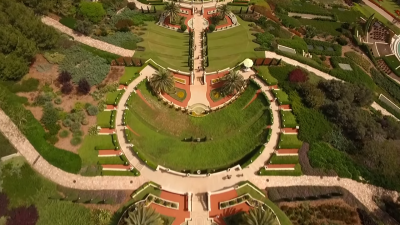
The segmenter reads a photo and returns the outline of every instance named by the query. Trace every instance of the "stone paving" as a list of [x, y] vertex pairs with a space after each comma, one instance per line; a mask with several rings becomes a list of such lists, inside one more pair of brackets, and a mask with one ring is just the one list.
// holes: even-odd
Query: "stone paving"
[[91, 37], [80, 34], [67, 27], [55, 20], [49, 17], [44, 16], [41, 20], [45, 25], [51, 26], [55, 28], [61, 32], [66, 34], [74, 38], [74, 40], [95, 48], [112, 53], [122, 56], [127, 57], [133, 57], [135, 51], [122, 48], [102, 41], [91, 38]]

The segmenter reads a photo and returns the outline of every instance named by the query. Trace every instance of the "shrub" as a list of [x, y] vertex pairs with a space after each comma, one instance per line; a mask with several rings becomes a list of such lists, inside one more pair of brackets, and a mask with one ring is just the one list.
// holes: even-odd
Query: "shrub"
[[211, 24], [210, 24], [208, 28], [209, 32], [213, 32], [215, 29], [215, 25]]
[[62, 93], [67, 95], [71, 93], [73, 89], [73, 85], [69, 82], [68, 83], [64, 83], [61, 88], [61, 93]]
[[366, 71], [369, 71], [370, 66], [371, 68], [371, 63], [361, 55], [355, 52], [351, 51], [352, 52], [348, 52], [344, 53], [345, 56], [350, 59], [355, 63], [360, 66]]
[[296, 69], [292, 71], [289, 75], [289, 81], [295, 83], [304, 82], [308, 80], [307, 74], [302, 70], [300, 68], [296, 68]]
[[88, 118], [87, 120], [86, 118], [82, 120], [81, 123], [83, 125], [88, 125], [89, 123]]
[[13, 209], [11, 211], [9, 214], [9, 217], [6, 224], [9, 225], [22, 225], [20, 224], [29, 225], [35, 225], [39, 217], [38, 211], [34, 205], [32, 205], [28, 207], [24, 206]]
[[143, 39], [137, 35], [132, 32], [114, 32], [116, 33], [105, 36], [94, 36], [94, 38], [126, 49], [135, 50], [137, 47], [137, 43], [142, 41]]
[[62, 130], [59, 134], [59, 135], [61, 138], [65, 138], [69, 136], [69, 134], [68, 130]]
[[346, 38], [342, 37], [338, 37], [336, 40], [340, 45], [344, 46], [348, 44], [348, 42]]
[[82, 142], [82, 138], [80, 137], [73, 137], [70, 142], [72, 144], [70, 145], [77, 146], [78, 145]]
[[8, 198], [6, 194], [4, 193], [0, 193], [0, 217], [1, 217], [5, 216], [8, 212], [9, 199]]
[[54, 135], [58, 133], [61, 128], [59, 124], [57, 123], [58, 121], [58, 111], [52, 106], [48, 107], [44, 107], [43, 114], [41, 120], [41, 121], [44, 125], [44, 127], [48, 130], [51, 135]]
[[103, 8], [102, 4], [97, 2], [91, 2], [81, 1], [79, 5], [79, 13], [89, 20], [94, 23], [97, 23], [101, 21], [102, 19], [106, 14], [105, 10]]
[[216, 25], [218, 24], [221, 19], [219, 15], [215, 13], [216, 14], [214, 14], [209, 18], [211, 22], [211, 24]]
[[66, 26], [71, 29], [74, 29], [76, 25], [76, 21], [77, 23], [76, 19], [75, 19], [71, 17], [64, 17], [60, 19], [59, 22], [65, 26]]
[[81, 21], [83, 20], [78, 20], [74, 29], [76, 31], [85, 35], [90, 35], [90, 34], [92, 30], [92, 23], [89, 21], [85, 20]]
[[62, 54], [57, 52], [52, 53], [46, 52], [45, 51], [44, 56], [48, 62], [54, 64], [58, 64], [64, 60], [65, 57], [66, 56]]
[[60, 105], [62, 103], [62, 99], [60, 98], [56, 98], [54, 101], [55, 104]]
[[36, 97], [34, 101], [34, 105], [37, 106], [42, 106], [46, 104], [47, 103], [52, 101], [52, 96], [50, 94], [46, 93], [45, 94], [41, 94]]
[[133, 26], [133, 21], [130, 19], [122, 19], [118, 21], [115, 25], [116, 29], [119, 31], [125, 32], [130, 31], [130, 27]]
[[73, 123], [72, 120], [68, 119], [64, 119], [62, 123], [64, 127], [65, 126], [66, 127], [70, 127], [72, 124]]
[[79, 81], [77, 89], [78, 91], [79, 92], [86, 95], [87, 94], [90, 92], [90, 85], [88, 81], [84, 78], [80, 80]]
[[80, 131], [81, 125], [79, 122], [75, 122], [71, 124], [70, 129], [73, 133], [78, 132], [76, 131]]
[[325, 55], [321, 55], [320, 59], [323, 61], [325, 61], [327, 59]]
[[185, 24], [181, 24], [180, 29], [182, 32], [186, 31], [187, 27]]
[[99, 111], [98, 108], [98, 107], [92, 105], [88, 107], [87, 110], [88, 115], [93, 116], [97, 115]]
[[301, 54], [303, 50], [306, 51], [307, 51], [307, 43], [301, 38], [297, 36], [295, 36], [291, 39], [279, 39], [277, 40], [278, 44], [295, 49], [297, 53]]
[[57, 79], [59, 83], [60, 82], [62, 84], [66, 83], [71, 81], [72, 77], [70, 73], [67, 71], [62, 71], [59, 75]]
[[136, 8], [136, 4], [133, 2], [129, 2], [128, 1], [127, 6], [130, 10], [135, 10]]

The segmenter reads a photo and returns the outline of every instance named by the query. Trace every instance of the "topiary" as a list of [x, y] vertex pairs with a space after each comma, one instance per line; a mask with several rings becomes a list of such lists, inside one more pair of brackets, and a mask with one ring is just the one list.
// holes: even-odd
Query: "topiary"
[[186, 31], [187, 27], [185, 24], [181, 24], [180, 29], [182, 32]]
[[93, 116], [97, 115], [99, 111], [98, 107], [92, 105], [88, 107], [87, 110], [88, 115]]
[[62, 130], [59, 134], [59, 135], [61, 138], [65, 138], [69, 136], [69, 134], [68, 130]]
[[210, 24], [208, 28], [209, 32], [213, 32], [215, 29], [215, 25], [214, 24]]

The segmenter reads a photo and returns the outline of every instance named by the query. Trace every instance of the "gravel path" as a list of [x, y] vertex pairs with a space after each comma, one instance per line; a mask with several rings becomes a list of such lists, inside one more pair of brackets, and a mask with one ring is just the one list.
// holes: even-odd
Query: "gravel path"
[[57, 21], [49, 17], [44, 16], [41, 20], [45, 24], [49, 26], [51, 26], [55, 28], [61, 32], [66, 34], [74, 38], [74, 40], [95, 48], [115, 54], [126, 57], [131, 57], [134, 55], [135, 51], [122, 48], [102, 41], [98, 40], [92, 38], [78, 33], [67, 27], [63, 25]]

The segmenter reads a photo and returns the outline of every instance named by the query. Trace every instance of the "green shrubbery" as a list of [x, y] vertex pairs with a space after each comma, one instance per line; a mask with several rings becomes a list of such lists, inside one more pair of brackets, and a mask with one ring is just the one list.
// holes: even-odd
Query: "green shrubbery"
[[272, 46], [274, 38], [275, 38], [274, 35], [273, 35], [269, 33], [266, 32], [262, 33], [257, 33], [255, 34], [256, 38], [255, 42], [259, 44], [260, 46], [259, 48], [263, 50], [270, 50]]
[[396, 69], [400, 66], [400, 62], [395, 55], [393, 55], [389, 56], [383, 57], [383, 59], [388, 66], [392, 72], [398, 76], [400, 76], [400, 70], [398, 69]]
[[106, 36], [92, 36], [95, 38], [100, 40], [126, 49], [135, 50], [137, 46], [136, 44], [142, 41], [142, 38], [136, 35], [131, 32], [115, 32], [114, 34], [110, 34]]
[[371, 75], [375, 83], [380, 87], [386, 91], [398, 101], [400, 101], [400, 85], [394, 81], [390, 78], [373, 68], [371, 70]]
[[352, 60], [353, 62], [361, 67], [366, 71], [369, 71], [370, 66], [371, 68], [371, 63], [361, 55], [355, 52], [351, 51], [352, 52], [346, 52], [344, 55], [348, 58]]
[[320, 64], [316, 61], [312, 59], [301, 56], [303, 55], [297, 54], [293, 54], [278, 50], [276, 50], [276, 53], [280, 55], [282, 55], [295, 60], [302, 63], [310, 66], [317, 69], [323, 71], [321, 72], [329, 73], [330, 69], [324, 64], [321, 61], [321, 64]]
[[60, 71], [68, 71], [72, 76], [72, 81], [77, 84], [81, 79], [86, 78], [90, 85], [95, 85], [101, 83], [108, 73], [110, 68], [110, 66], [105, 59], [99, 57], [94, 55], [83, 49], [77, 46], [75, 46], [66, 50], [65, 51], [65, 58], [60, 64]]
[[301, 54], [303, 51], [307, 52], [307, 43], [301, 38], [297, 36], [293, 36], [293, 38], [291, 39], [279, 39], [277, 40], [278, 44], [291, 48], [295, 49], [297, 54]]
[[[308, 52], [317, 54], [318, 55], [338, 56], [341, 56], [342, 52], [342, 48], [340, 45], [334, 44], [327, 42], [310, 39], [307, 38], [303, 40], [309, 45], [312, 45], [313, 47], [312, 49], [308, 49]], [[318, 45], [319, 46], [324, 48], [322, 50], [318, 49]], [[330, 49], [331, 47], [331, 51]]]
[[106, 13], [101, 3], [95, 2], [86, 2], [84, 1], [80, 3], [79, 8], [79, 13], [89, 20], [94, 23], [97, 23], [101, 21], [106, 14]]
[[[347, 58], [335, 57], [331, 57], [330, 60], [332, 64], [335, 68], [330, 71], [330, 74], [342, 80], [352, 83], [359, 84], [363, 84], [372, 90], [374, 90], [375, 85], [373, 81], [369, 75], [365, 73], [362, 69], [355, 64], [351, 60]], [[346, 70], [341, 69], [338, 64], [340, 63], [347, 64], [351, 65], [352, 71]]]
[[34, 117], [30, 111], [25, 109], [20, 103], [19, 98], [7, 90], [6, 87], [1, 86], [0, 91], [0, 106], [3, 110], [11, 119], [18, 127], [21, 131], [44, 159], [54, 166], [71, 173], [78, 173], [81, 168], [81, 159], [77, 154], [57, 148], [50, 144], [45, 140], [45, 131], [42, 126]]
[[71, 29], [75, 29], [76, 21], [76, 19], [71, 17], [64, 17], [60, 19], [59, 22], [65, 26], [66, 26]]

